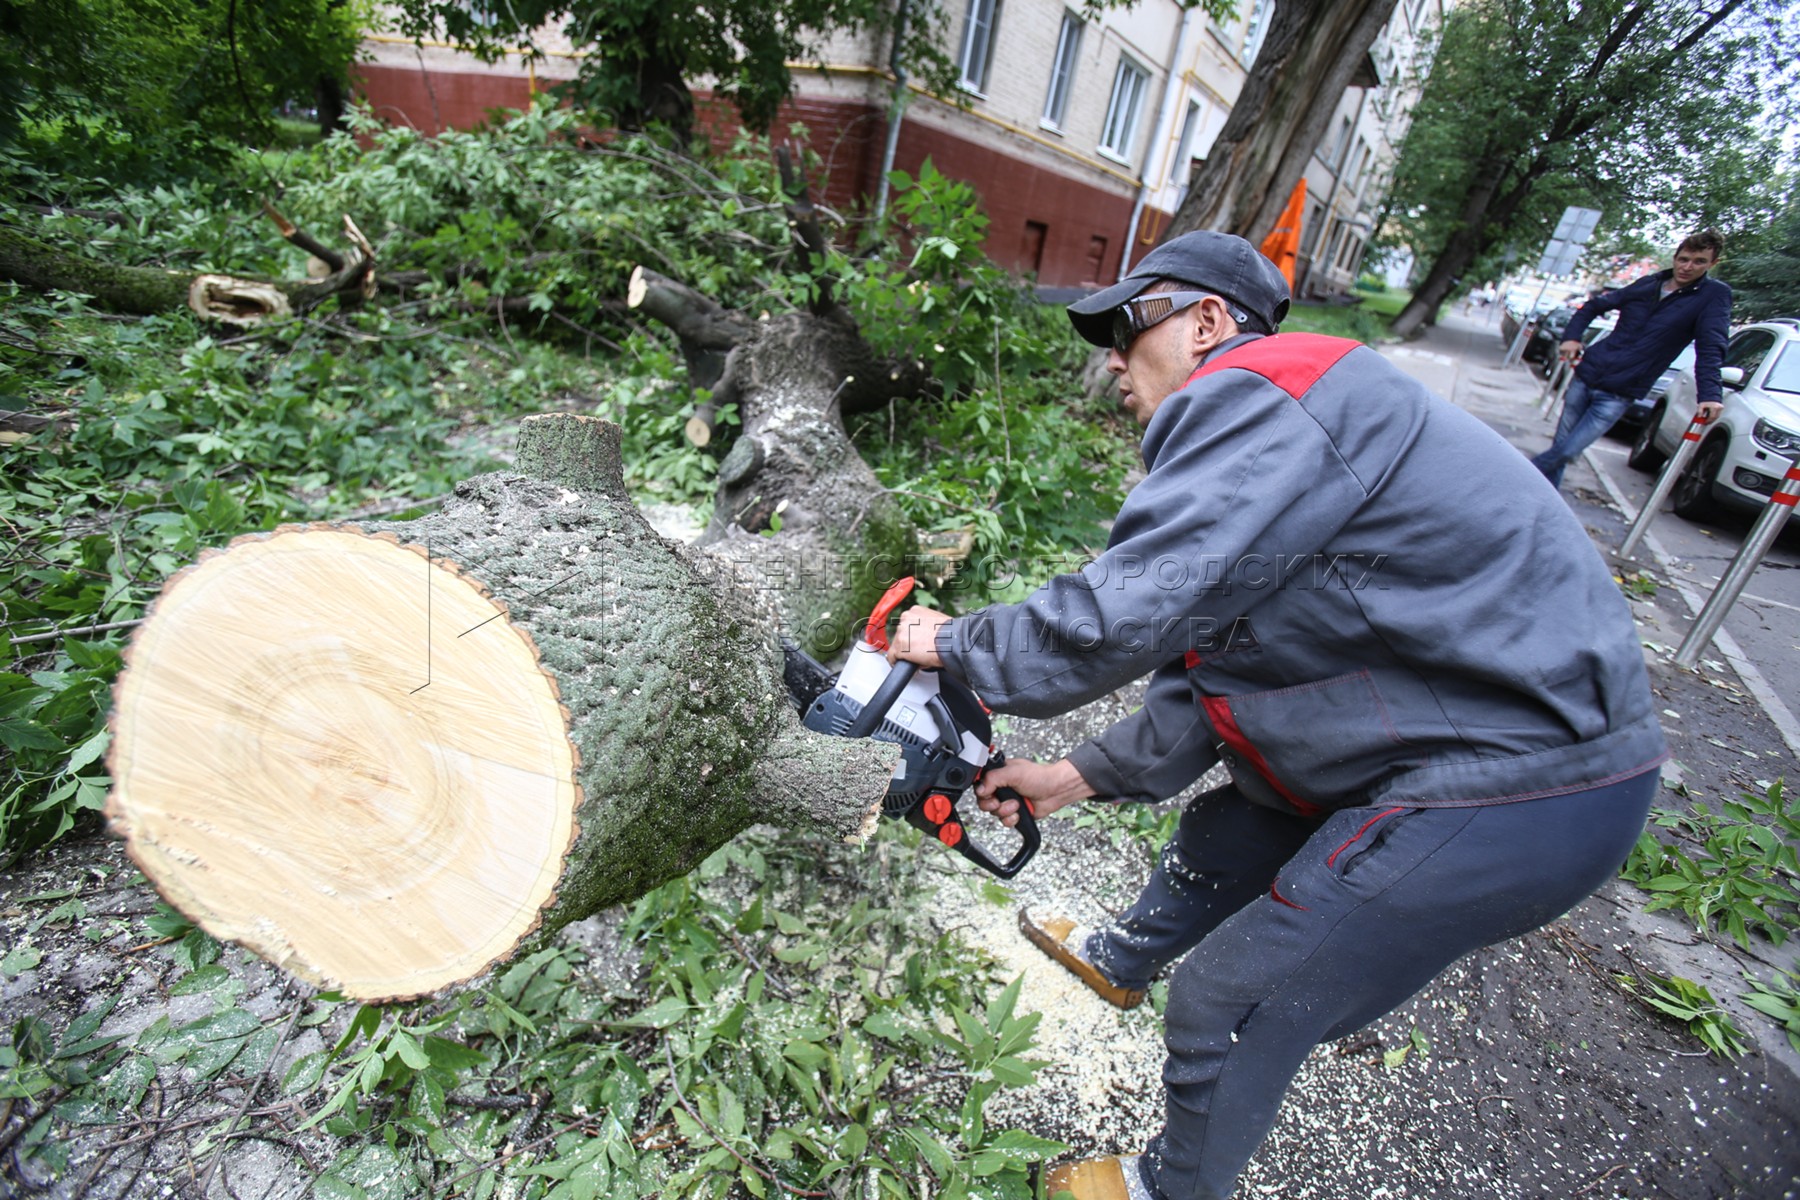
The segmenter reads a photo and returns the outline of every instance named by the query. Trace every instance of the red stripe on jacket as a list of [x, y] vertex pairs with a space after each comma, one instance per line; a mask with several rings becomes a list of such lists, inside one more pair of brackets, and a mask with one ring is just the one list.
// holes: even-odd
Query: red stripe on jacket
[[1323, 811], [1319, 806], [1296, 795], [1275, 776], [1263, 756], [1241, 731], [1231, 710], [1227, 697], [1201, 697], [1201, 704], [1221, 739], [1241, 756], [1286, 800], [1303, 816], [1312, 817], [1320, 815]]
[[1189, 385], [1201, 378], [1222, 370], [1242, 369], [1261, 376], [1297, 399], [1313, 386], [1322, 375], [1361, 343], [1352, 340], [1311, 333], [1288, 333], [1263, 337], [1208, 360], [1187, 380]]

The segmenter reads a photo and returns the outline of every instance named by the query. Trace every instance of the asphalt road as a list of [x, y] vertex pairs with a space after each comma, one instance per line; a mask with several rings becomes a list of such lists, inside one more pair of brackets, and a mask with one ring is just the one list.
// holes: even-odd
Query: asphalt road
[[[1626, 466], [1627, 444], [1605, 437], [1566, 472], [1563, 493], [1620, 574], [1636, 569], [1657, 586], [1655, 595], [1640, 602], [1647, 646], [1659, 658], [1672, 654], [1751, 529], [1751, 520], [1728, 519], [1715, 524], [1695, 524], [1666, 510], [1658, 516], [1632, 561], [1619, 560], [1614, 553], [1655, 480]], [[1793, 758], [1800, 758], [1800, 543], [1800, 523], [1791, 523], [1767, 554], [1702, 659], [1702, 673], [1733, 674], [1762, 711]], [[1542, 381], [1523, 366], [1501, 367], [1505, 347], [1491, 315], [1453, 313], [1414, 342], [1384, 348], [1383, 354], [1433, 389], [1484, 420], [1525, 453], [1535, 453], [1548, 444], [1553, 428], [1549, 414], [1537, 411]]]

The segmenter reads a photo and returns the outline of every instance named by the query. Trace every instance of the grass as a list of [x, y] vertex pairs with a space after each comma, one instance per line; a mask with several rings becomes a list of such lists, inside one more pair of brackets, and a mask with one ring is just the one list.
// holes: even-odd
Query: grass
[[1373, 346], [1387, 339], [1387, 320], [1364, 306], [1309, 305], [1296, 304], [1282, 324], [1282, 332], [1304, 332], [1351, 338]]
[[1390, 289], [1377, 293], [1358, 291], [1363, 298], [1362, 309], [1390, 319], [1398, 314], [1411, 298], [1411, 293], [1407, 291]]

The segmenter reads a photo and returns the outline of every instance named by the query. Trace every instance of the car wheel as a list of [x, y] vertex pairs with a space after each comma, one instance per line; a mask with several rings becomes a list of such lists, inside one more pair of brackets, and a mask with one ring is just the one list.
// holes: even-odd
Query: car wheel
[[1673, 508], [1678, 515], [1691, 520], [1704, 520], [1718, 516], [1718, 507], [1713, 497], [1714, 484], [1725, 458], [1726, 440], [1714, 437], [1703, 445], [1675, 483], [1672, 493]]
[[1638, 431], [1627, 457], [1627, 463], [1631, 468], [1648, 473], [1657, 473], [1664, 465], [1668, 459], [1655, 445], [1655, 438], [1666, 412], [1665, 404], [1659, 403]]

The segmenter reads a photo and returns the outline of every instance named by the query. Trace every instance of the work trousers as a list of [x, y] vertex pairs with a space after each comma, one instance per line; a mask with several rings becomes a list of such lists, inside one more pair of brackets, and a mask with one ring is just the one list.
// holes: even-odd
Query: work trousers
[[1564, 913], [1617, 872], [1643, 828], [1659, 779], [1655, 770], [1581, 792], [1505, 804], [1463, 808], [1357, 807], [1310, 820], [1255, 805], [1229, 786], [1191, 801], [1140, 898], [1124, 916], [1091, 934], [1083, 948], [1092, 962], [1121, 987], [1141, 988], [1176, 959], [1166, 1007], [1165, 1124], [1139, 1163], [1147, 1185], [1162, 1200], [1224, 1200], [1275, 1120], [1284, 1091], [1313, 1046], [1347, 1035], [1397, 1007], [1463, 954], [1540, 927]]
[[1577, 377], [1571, 381], [1564, 395], [1562, 412], [1552, 444], [1530, 460], [1555, 487], [1560, 488], [1566, 466], [1609, 430], [1632, 403], [1630, 397], [1592, 388]]

